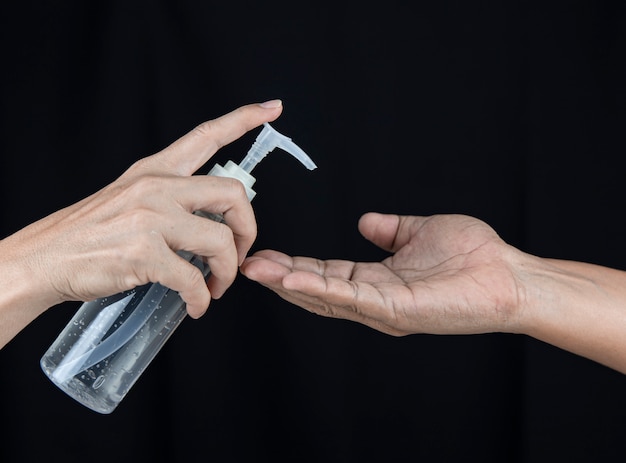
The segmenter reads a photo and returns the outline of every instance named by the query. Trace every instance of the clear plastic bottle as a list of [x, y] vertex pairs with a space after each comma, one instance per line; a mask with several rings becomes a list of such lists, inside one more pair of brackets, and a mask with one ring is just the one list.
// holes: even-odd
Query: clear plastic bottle
[[[43, 371], [53, 383], [70, 396], [85, 406], [99, 413], [106, 414], [112, 413], [185, 317], [186, 305], [178, 293], [157, 283], [150, 283], [121, 293], [84, 303], [45, 353], [40, 362]], [[278, 147], [291, 154], [311, 170], [316, 167], [312, 160], [293, 142], [266, 123], [240, 165], [228, 160], [225, 166], [215, 165], [208, 175], [235, 177], [243, 182], [250, 200], [256, 195], [252, 188], [255, 178], [249, 173], [269, 152]], [[196, 265], [207, 278], [210, 270], [203, 259], [187, 251], [179, 251], [179, 255]], [[197, 212], [196, 214], [218, 221], [223, 221], [222, 216]]]

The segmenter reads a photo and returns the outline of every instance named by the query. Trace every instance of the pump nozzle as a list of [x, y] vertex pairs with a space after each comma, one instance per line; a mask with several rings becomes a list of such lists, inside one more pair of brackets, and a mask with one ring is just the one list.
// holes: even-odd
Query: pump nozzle
[[277, 147], [287, 152], [296, 158], [306, 167], [311, 171], [317, 167], [305, 152], [300, 148], [289, 138], [279, 133], [267, 123], [264, 123], [264, 128], [258, 136], [245, 157], [239, 165], [245, 172], [250, 173], [259, 162], [271, 151]]
[[244, 184], [249, 200], [253, 199], [255, 192], [251, 189], [256, 180], [250, 173], [259, 162], [270, 152], [278, 147], [292, 155], [311, 171], [317, 167], [305, 152], [300, 148], [289, 138], [281, 134], [271, 127], [268, 123], [263, 123], [264, 127], [249, 150], [247, 154], [239, 165], [236, 164], [232, 161], [228, 161], [224, 167], [218, 164], [214, 165], [208, 175], [237, 178]]

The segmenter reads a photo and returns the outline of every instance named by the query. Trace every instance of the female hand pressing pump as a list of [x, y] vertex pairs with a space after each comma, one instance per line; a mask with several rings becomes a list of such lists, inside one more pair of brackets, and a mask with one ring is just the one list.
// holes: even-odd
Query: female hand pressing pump
[[[238, 268], [256, 237], [256, 220], [242, 183], [235, 179], [192, 174], [209, 160], [219, 148], [237, 139], [250, 130], [279, 117], [282, 111], [280, 99], [264, 103], [246, 105], [216, 119], [203, 123], [160, 152], [136, 162], [114, 182], [90, 196], [25, 227], [0, 241], [0, 347], [4, 346], [27, 325], [49, 308], [64, 301], [87, 301], [124, 291], [151, 282], [158, 282], [179, 292], [191, 317], [198, 318], [205, 312], [212, 298], [220, 298], [236, 277]], [[196, 266], [176, 255], [182, 249], [205, 258], [212, 270], [207, 282]], [[219, 223], [193, 214], [197, 210], [223, 215], [225, 223]]]

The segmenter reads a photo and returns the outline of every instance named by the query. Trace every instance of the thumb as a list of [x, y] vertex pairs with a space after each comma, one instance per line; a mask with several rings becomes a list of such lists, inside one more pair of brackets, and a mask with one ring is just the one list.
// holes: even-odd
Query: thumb
[[393, 251], [399, 247], [396, 241], [400, 220], [398, 215], [371, 212], [365, 214], [359, 219], [358, 228], [361, 234], [367, 239], [379, 247], [387, 251]]
[[359, 230], [364, 237], [379, 247], [387, 251], [394, 253], [408, 244], [423, 228], [433, 218], [428, 216], [399, 215], [391, 214], [384, 214], [371, 212], [363, 215], [360, 219], [358, 224]]

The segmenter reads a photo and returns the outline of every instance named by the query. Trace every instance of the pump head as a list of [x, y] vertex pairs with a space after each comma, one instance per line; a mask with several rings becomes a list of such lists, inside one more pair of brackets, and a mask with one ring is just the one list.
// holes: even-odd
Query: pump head
[[250, 173], [259, 162], [270, 152], [278, 147], [290, 154], [297, 159], [306, 167], [311, 171], [317, 167], [308, 155], [289, 138], [279, 133], [267, 123], [263, 123], [264, 127], [250, 148], [247, 154], [239, 165], [236, 164], [232, 161], [228, 161], [224, 167], [217, 164], [210, 170], [209, 175], [238, 178], [244, 185], [250, 201], [256, 195], [252, 187], [256, 180]]
[[296, 158], [306, 167], [311, 171], [317, 167], [305, 152], [300, 148], [289, 138], [279, 133], [267, 123], [263, 123], [264, 127], [258, 136], [245, 157], [239, 165], [245, 171], [250, 173], [254, 168], [266, 155], [277, 147], [287, 152]]

